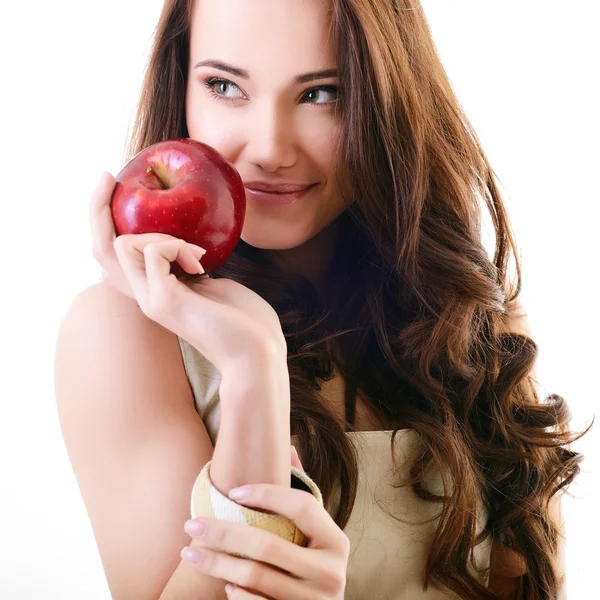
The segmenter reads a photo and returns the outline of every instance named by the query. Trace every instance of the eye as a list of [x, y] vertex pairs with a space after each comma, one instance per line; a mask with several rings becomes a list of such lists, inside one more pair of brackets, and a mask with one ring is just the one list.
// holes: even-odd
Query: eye
[[322, 86], [309, 89], [305, 92], [304, 96], [309, 104], [326, 105], [335, 104], [338, 100], [338, 86], [328, 85], [330, 86]]
[[[231, 81], [225, 79], [212, 77], [204, 81], [205, 86], [208, 88], [210, 94], [220, 100], [233, 101], [243, 97], [243, 95], [239, 87]], [[236, 89], [239, 95], [235, 94]], [[228, 94], [228, 92], [233, 92], [233, 94]]]

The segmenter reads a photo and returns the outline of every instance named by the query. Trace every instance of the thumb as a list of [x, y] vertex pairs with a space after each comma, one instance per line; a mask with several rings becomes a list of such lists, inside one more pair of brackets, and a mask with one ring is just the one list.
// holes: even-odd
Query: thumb
[[291, 444], [291, 462], [292, 466], [294, 466], [304, 472], [305, 471], [299, 457], [295, 447]]
[[97, 184], [100, 185], [109, 181], [114, 184], [116, 182], [116, 178], [114, 177], [110, 171], [105, 170], [101, 170], [98, 174], [98, 180]]
[[92, 230], [104, 243], [104, 238], [108, 236], [107, 227], [114, 227], [112, 219], [108, 225], [104, 214], [105, 208], [110, 204], [116, 183], [115, 179], [109, 171], [102, 171], [92, 192], [89, 208]]
[[101, 189], [103, 190], [105, 186], [111, 184], [111, 190], [116, 182], [116, 181], [110, 172], [104, 170], [99, 173], [96, 185], [96, 189]]

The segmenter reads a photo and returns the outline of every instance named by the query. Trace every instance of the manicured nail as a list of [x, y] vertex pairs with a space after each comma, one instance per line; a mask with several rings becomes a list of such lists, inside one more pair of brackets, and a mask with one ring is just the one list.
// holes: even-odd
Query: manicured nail
[[229, 498], [236, 500], [246, 499], [250, 494], [251, 488], [247, 486], [242, 486], [240, 487], [231, 489], [228, 494]]
[[230, 593], [234, 590], [234, 586], [230, 583], [227, 583], [225, 587], [225, 591], [228, 595]]
[[106, 175], [106, 171], [102, 171], [99, 176], [97, 185], [100, 186], [104, 181]]
[[204, 522], [197, 520], [187, 520], [184, 525], [184, 531], [193, 537], [199, 537], [203, 535], [206, 529], [206, 526]]
[[181, 551], [180, 555], [182, 559], [194, 564], [200, 563], [202, 556], [202, 552], [195, 548], [185, 546]]
[[200, 252], [200, 256], [202, 256], [206, 253], [206, 249], [194, 244], [188, 243], [189, 246], [198, 251], [199, 254]]

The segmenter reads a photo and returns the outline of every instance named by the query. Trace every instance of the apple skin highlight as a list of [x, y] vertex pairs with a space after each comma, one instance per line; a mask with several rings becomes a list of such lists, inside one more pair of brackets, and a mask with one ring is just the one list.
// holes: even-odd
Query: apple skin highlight
[[[203, 248], [207, 251], [201, 260], [205, 273], [210, 273], [226, 262], [240, 239], [246, 212], [246, 195], [242, 179], [235, 167], [215, 149], [205, 144], [189, 138], [175, 138], [151, 145], [141, 151], [130, 160], [115, 178], [116, 182], [111, 199], [111, 210], [117, 236], [127, 234], [158, 233], [167, 234]], [[171, 263], [173, 273], [178, 276], [186, 273], [177, 263]]]

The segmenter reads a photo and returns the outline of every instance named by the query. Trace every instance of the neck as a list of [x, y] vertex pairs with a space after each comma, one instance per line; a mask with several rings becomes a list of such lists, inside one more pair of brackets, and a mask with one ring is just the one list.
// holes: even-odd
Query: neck
[[312, 238], [299, 246], [284, 250], [266, 251], [275, 266], [285, 272], [296, 274], [306, 277], [316, 288], [319, 293], [327, 283], [325, 277], [328, 266], [333, 257], [339, 235], [339, 219], [337, 219]]

